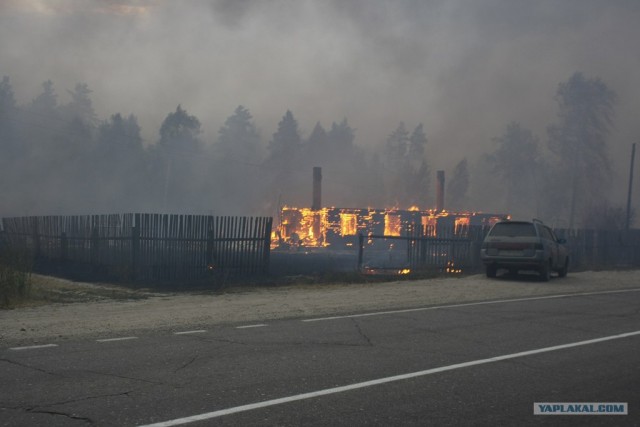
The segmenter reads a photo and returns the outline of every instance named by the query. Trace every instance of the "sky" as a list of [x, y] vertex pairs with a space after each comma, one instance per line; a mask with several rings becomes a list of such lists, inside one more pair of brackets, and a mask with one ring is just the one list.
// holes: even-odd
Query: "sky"
[[640, 142], [640, 86], [638, 82], [640, 66], [640, 1], [634, 0], [103, 0], [0, 0], [0, 75], [9, 76], [19, 103], [27, 103], [41, 91], [41, 83], [51, 79], [62, 103], [68, 102], [67, 91], [80, 81], [91, 87], [93, 104], [100, 119], [116, 113], [137, 115], [147, 144], [156, 142], [161, 121], [180, 104], [203, 123], [204, 137], [212, 141], [225, 119], [241, 104], [250, 110], [265, 142], [269, 140], [287, 109], [292, 111], [307, 137], [318, 120], [327, 128], [346, 117], [356, 132], [356, 143], [366, 148], [381, 145], [402, 120], [410, 130], [422, 122], [428, 139], [427, 155], [432, 169], [451, 169], [460, 159], [494, 150], [493, 138], [501, 135], [509, 122], [517, 121], [534, 132], [545, 146], [547, 126], [555, 120], [557, 110], [554, 96], [558, 85], [577, 71], [601, 79], [618, 94], [614, 131], [609, 142], [621, 198], [625, 193], [631, 142]]

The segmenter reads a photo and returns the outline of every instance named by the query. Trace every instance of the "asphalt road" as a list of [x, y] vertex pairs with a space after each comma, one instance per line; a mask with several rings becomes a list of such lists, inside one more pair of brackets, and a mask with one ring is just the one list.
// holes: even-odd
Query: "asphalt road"
[[[0, 426], [73, 426], [77, 425], [132, 426], [171, 421], [165, 425], [271, 426], [326, 425], [640, 425], [640, 289], [628, 291], [435, 307], [324, 319], [293, 319], [260, 324], [215, 326], [207, 329], [142, 331], [130, 336], [97, 337], [53, 343], [45, 347], [0, 347]], [[549, 416], [533, 415], [534, 402], [628, 402], [628, 415]]]

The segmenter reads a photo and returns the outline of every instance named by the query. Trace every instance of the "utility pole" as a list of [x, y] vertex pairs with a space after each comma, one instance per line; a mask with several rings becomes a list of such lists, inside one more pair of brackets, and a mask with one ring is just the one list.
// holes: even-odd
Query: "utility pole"
[[626, 216], [625, 229], [629, 231], [630, 225], [631, 208], [632, 186], [633, 181], [634, 163], [635, 153], [636, 147], [636, 143], [632, 143], [632, 148], [630, 168], [629, 179], [628, 192], [626, 212]]

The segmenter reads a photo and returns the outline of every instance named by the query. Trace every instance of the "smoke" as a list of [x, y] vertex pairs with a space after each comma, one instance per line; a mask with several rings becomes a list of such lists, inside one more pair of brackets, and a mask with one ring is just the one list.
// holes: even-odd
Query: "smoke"
[[624, 186], [629, 146], [640, 133], [636, 112], [640, 110], [640, 87], [635, 80], [640, 62], [636, 44], [640, 37], [640, 3], [633, 0], [567, 0], [563, 1], [459, 0], [352, 0], [299, 0], [185, 0], [4, 0], [0, 5], [0, 75], [9, 75], [19, 103], [26, 104], [40, 92], [40, 82], [52, 80], [63, 104], [67, 90], [84, 81], [93, 90], [92, 102], [100, 119], [117, 113], [137, 115], [146, 144], [156, 143], [161, 122], [179, 104], [201, 120], [204, 140], [212, 142], [224, 121], [240, 103], [250, 110], [266, 144], [287, 108], [294, 113], [307, 137], [318, 120], [326, 126], [345, 117], [356, 130], [356, 145], [367, 148], [377, 148], [402, 120], [412, 128], [422, 121], [429, 142], [426, 151], [431, 169], [450, 169], [465, 156], [471, 158], [493, 149], [491, 140], [515, 119], [546, 141], [545, 127], [555, 119], [555, 89], [575, 71], [600, 78], [619, 94], [614, 134], [610, 140], [614, 169], [619, 172], [615, 182]]

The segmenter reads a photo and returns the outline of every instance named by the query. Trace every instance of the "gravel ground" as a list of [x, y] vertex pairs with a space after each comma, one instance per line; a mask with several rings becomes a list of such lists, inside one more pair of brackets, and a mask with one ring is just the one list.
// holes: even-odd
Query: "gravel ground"
[[[99, 300], [79, 303], [58, 303], [36, 307], [0, 310], [0, 339], [3, 347], [11, 345], [28, 345], [82, 337], [114, 337], [140, 330], [159, 329], [179, 331], [228, 324], [247, 324], [275, 319], [312, 317], [380, 310], [417, 307], [509, 298], [640, 288], [640, 271], [603, 271], [572, 273], [564, 279], [554, 278], [548, 283], [538, 282], [534, 276], [503, 277], [488, 279], [482, 275], [441, 278], [425, 280], [362, 284], [302, 285], [258, 288], [237, 288], [221, 293], [187, 293], [173, 294], [123, 290], [116, 287], [101, 286]], [[86, 292], [97, 285], [66, 282], [67, 292]], [[117, 296], [116, 300], [105, 298], [105, 289]]]

